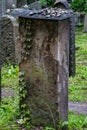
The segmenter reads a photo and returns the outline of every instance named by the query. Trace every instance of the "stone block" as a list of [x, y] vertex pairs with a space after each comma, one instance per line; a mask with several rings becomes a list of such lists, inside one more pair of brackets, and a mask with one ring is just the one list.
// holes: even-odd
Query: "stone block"
[[27, 107], [26, 111], [30, 110], [30, 115], [29, 119], [31, 120], [31, 126], [35, 126], [36, 127], [41, 126], [45, 127], [46, 126], [50, 126], [58, 130], [59, 125], [59, 121], [64, 121], [68, 119], [68, 76], [69, 48], [69, 19], [59, 21], [55, 20], [56, 21], [37, 19], [38, 20], [25, 18], [20, 18], [19, 21], [20, 38], [21, 42], [20, 43], [21, 45], [19, 69], [19, 70], [22, 76], [23, 73], [23, 77], [20, 81], [20, 89], [23, 82], [25, 82], [26, 86], [23, 90], [20, 90], [20, 95], [23, 94], [25, 88], [26, 92], [27, 92], [25, 97], [20, 100], [20, 107], [22, 111], [22, 107], [23, 103], [26, 103]]

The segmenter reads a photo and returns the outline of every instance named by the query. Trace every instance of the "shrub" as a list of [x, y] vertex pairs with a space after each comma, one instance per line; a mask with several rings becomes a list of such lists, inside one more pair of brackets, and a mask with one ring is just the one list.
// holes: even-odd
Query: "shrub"
[[73, 0], [71, 4], [72, 9], [75, 11], [76, 11], [83, 12], [81, 11], [87, 12], [87, 0]]

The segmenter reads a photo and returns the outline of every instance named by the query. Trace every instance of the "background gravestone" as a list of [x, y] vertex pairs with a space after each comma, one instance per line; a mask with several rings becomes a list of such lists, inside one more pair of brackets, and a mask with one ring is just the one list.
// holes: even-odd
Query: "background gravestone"
[[17, 63], [17, 59], [16, 52], [17, 49], [14, 49], [17, 47], [15, 47], [17, 43], [18, 33], [18, 25], [16, 19], [14, 17], [6, 15], [4, 15], [1, 20], [1, 48], [0, 49], [2, 49], [3, 56], [2, 54], [1, 56], [1, 60], [2, 58], [3, 63], [10, 63], [14, 65]]
[[84, 26], [84, 32], [87, 32], [87, 15], [85, 15]]
[[27, 0], [17, 0], [17, 7], [19, 8], [26, 4], [27, 4]]
[[13, 4], [15, 4], [16, 7], [16, 0], [6, 0], [5, 2], [5, 6], [6, 10], [9, 9], [11, 9]]

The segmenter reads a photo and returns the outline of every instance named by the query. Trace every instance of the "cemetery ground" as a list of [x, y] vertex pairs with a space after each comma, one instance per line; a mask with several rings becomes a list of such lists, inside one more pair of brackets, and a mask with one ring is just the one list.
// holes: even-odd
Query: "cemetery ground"
[[[19, 105], [18, 88], [18, 66], [15, 67], [15, 68], [11, 65], [5, 65], [2, 70], [2, 100], [0, 110], [0, 130], [18, 130], [19, 128], [19, 124], [23, 123], [22, 120], [19, 120]], [[76, 44], [77, 48], [78, 46], [80, 47], [79, 50], [76, 51], [76, 73], [75, 77], [70, 77], [69, 80], [69, 102], [71, 101], [80, 104], [86, 104], [87, 102], [87, 33], [82, 33], [84, 32], [80, 29], [77, 29], [76, 32]], [[69, 109], [69, 120], [68, 124], [69, 126], [69, 130], [87, 130], [87, 115], [85, 114], [81, 114], [74, 112], [76, 111], [70, 111]], [[68, 122], [62, 122], [64, 123], [60, 123], [60, 125], [61, 127], [67, 123]], [[52, 130], [54, 129], [50, 128], [46, 127], [45, 130]], [[80, 111], [79, 108], [80, 107], [77, 107], [78, 111]], [[83, 109], [83, 107], [81, 108]], [[83, 111], [85, 110], [81, 110]]]

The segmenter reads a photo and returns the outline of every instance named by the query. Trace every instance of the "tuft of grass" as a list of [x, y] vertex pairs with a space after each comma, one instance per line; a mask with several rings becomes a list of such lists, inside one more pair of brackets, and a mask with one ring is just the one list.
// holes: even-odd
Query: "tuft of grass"
[[18, 66], [12, 67], [14, 66], [10, 64], [8, 65], [4, 65], [2, 68], [2, 74], [1, 72], [2, 76], [2, 87], [9, 88], [13, 88], [14, 90], [17, 86], [18, 88], [18, 73], [19, 69]]
[[[73, 112], [69, 112], [69, 117], [68, 115], [69, 121], [69, 125], [68, 126], [69, 130], [85, 130], [87, 129], [87, 116], [83, 115], [79, 115]], [[83, 128], [84, 128], [85, 129], [83, 129]]]
[[0, 130], [12, 130], [10, 129], [14, 130], [18, 130], [18, 126], [16, 122], [16, 121], [18, 117], [18, 112], [19, 114], [18, 110], [19, 111], [18, 105], [19, 107], [18, 102], [18, 98], [13, 98], [15, 99], [7, 98], [9, 99], [5, 98], [4, 98], [1, 103], [0, 110]]
[[8, 65], [4, 65], [2, 68], [2, 84], [3, 88], [7, 90], [7, 91], [12, 90], [14, 89], [16, 94], [15, 97], [9, 97], [9, 95], [7, 99], [7, 97], [2, 97], [2, 99], [0, 107], [0, 130], [17, 130], [19, 129], [17, 124], [16, 121], [18, 117], [19, 109], [19, 101], [17, 93], [18, 93], [18, 66], [12, 67], [14, 66], [10, 64]]

